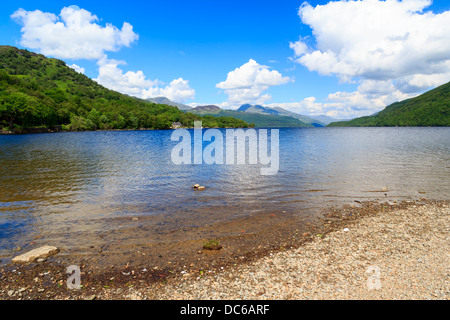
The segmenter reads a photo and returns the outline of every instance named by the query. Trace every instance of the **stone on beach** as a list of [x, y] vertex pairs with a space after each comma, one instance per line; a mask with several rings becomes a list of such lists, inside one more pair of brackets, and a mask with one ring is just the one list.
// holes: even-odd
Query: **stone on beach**
[[222, 249], [222, 245], [220, 245], [218, 241], [214, 240], [210, 240], [212, 241], [205, 242], [203, 245], [203, 249], [208, 250], [218, 250]]
[[46, 258], [50, 256], [59, 252], [58, 248], [57, 248], [53, 246], [42, 246], [44, 247], [37, 248], [26, 253], [15, 257], [12, 260], [13, 263], [27, 263], [32, 262], [39, 258]]

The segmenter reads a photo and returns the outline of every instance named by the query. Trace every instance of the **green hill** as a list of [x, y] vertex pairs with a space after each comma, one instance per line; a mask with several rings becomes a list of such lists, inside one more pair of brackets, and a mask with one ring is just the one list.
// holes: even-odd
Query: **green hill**
[[135, 129], [143, 128], [154, 129], [169, 129], [175, 121], [186, 127], [193, 127], [193, 123], [198, 120], [203, 121], [203, 127], [248, 127], [248, 124], [241, 120], [230, 118], [203, 117], [195, 114], [182, 112], [177, 107], [153, 103], [132, 97], [107, 89], [84, 75], [77, 72], [60, 60], [47, 58], [42, 55], [8, 46], [0, 46], [0, 132], [11, 131], [16, 133], [27, 132], [32, 132], [39, 128], [44, 130], [55, 128], [76, 131], [84, 130]]
[[217, 117], [232, 117], [252, 124], [256, 127], [265, 127], [269, 128], [282, 127], [312, 127], [312, 125], [304, 123], [298, 119], [292, 117], [273, 114], [272, 115], [268, 114], [257, 113], [235, 110], [225, 110], [213, 105], [209, 105], [207, 106], [199, 106], [189, 111], [191, 113], [202, 115], [207, 115]]
[[371, 126], [375, 127], [380, 126], [450, 126], [450, 82], [425, 93], [417, 97], [400, 102], [395, 103], [387, 107], [375, 115], [358, 118], [349, 121], [339, 122], [333, 122], [328, 126], [337, 127], [354, 127]]

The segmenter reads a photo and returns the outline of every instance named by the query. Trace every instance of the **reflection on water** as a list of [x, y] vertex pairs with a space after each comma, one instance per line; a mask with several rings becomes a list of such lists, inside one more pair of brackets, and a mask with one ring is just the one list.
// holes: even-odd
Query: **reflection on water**
[[[405, 199], [423, 197], [448, 200], [450, 175], [450, 128], [308, 128], [304, 129], [280, 129], [280, 169], [276, 176], [261, 176], [259, 165], [173, 165], [169, 157], [175, 142], [170, 141], [171, 131], [141, 131], [66, 133], [14, 136], [0, 136], [0, 252], [33, 240], [36, 234], [66, 245], [89, 239], [87, 235], [116, 230], [121, 227], [114, 219], [133, 216], [147, 217], [163, 215], [167, 228], [185, 224], [206, 225], [211, 222], [255, 215], [273, 210], [282, 210], [300, 215], [304, 210], [324, 206], [374, 198]], [[194, 192], [190, 187], [196, 183], [207, 186], [207, 192]]]

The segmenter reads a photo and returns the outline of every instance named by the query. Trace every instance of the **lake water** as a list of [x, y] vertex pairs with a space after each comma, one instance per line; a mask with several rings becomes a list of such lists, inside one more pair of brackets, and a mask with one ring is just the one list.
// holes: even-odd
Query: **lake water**
[[[274, 211], [283, 211], [300, 216], [314, 214], [316, 208], [372, 199], [395, 201], [421, 198], [450, 199], [450, 128], [288, 128], [279, 131], [279, 171], [277, 175], [265, 176], [260, 175], [260, 165], [173, 165], [170, 152], [177, 143], [171, 141], [172, 131], [126, 131], [66, 133], [0, 136], [0, 257], [11, 257], [11, 250], [42, 238], [54, 245], [66, 247], [83, 244], [87, 246], [96, 234], [118, 234], [124, 223], [134, 217], [139, 217], [139, 228], [154, 227], [147, 241], [163, 241], [166, 233], [186, 227], [202, 227], [204, 231], [211, 225], [239, 218], [254, 217]], [[208, 190], [196, 193], [190, 186], [197, 183], [206, 186]], [[227, 230], [222, 230], [220, 235], [226, 236]]]

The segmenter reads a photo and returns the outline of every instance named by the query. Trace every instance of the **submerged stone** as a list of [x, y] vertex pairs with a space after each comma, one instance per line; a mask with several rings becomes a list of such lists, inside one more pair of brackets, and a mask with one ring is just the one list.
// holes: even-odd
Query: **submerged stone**
[[44, 246], [30, 251], [24, 254], [14, 257], [12, 260], [13, 263], [27, 263], [35, 261], [35, 260], [40, 258], [44, 258], [44, 259], [50, 256], [59, 252], [58, 248], [57, 248], [53, 246]]

